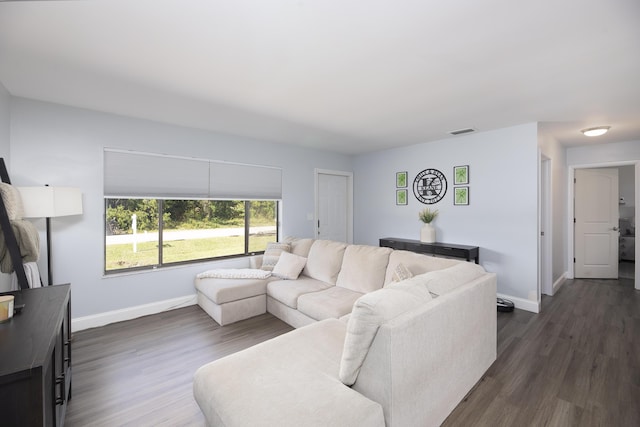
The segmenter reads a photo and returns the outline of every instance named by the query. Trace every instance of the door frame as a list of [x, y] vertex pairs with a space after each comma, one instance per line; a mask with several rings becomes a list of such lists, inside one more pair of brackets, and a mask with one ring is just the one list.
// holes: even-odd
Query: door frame
[[[553, 211], [552, 200], [552, 175], [551, 171], [552, 165], [552, 159], [539, 152], [540, 165], [539, 186], [539, 220], [538, 231], [539, 245], [538, 249], [540, 262], [539, 267], [538, 300], [540, 303], [542, 294], [552, 296], [554, 293], [552, 268], [553, 264], [552, 257], [553, 227], [553, 223], [551, 215]], [[540, 233], [545, 232], [544, 239]]]
[[319, 200], [319, 175], [329, 175], [342, 176], [347, 178], [347, 243], [352, 244], [353, 242], [353, 173], [351, 172], [332, 170], [315, 168], [314, 171], [314, 198], [315, 202], [314, 217], [314, 238], [317, 238], [318, 234], [319, 208], [320, 201]]
[[[585, 164], [569, 166], [567, 177], [568, 177], [568, 184], [567, 231], [567, 251], [568, 279], [574, 279], [575, 275], [574, 254], [574, 225], [573, 221], [575, 213], [574, 199], [575, 197], [574, 191], [575, 169], [587, 169], [609, 167], [614, 167], [634, 165], [635, 177], [635, 214], [637, 222], [640, 207], [640, 161], [634, 160], [632, 161], [625, 161]], [[640, 269], [636, 268], [635, 270], [634, 285], [636, 290], [640, 290]], [[639, 253], [640, 247], [639, 240], [635, 238], [635, 248], [636, 254]]]

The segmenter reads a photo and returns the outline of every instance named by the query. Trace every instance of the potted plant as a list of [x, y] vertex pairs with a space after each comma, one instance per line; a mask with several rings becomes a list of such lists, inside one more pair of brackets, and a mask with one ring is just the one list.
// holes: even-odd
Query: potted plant
[[420, 241], [427, 243], [434, 243], [436, 240], [436, 232], [435, 227], [431, 226], [431, 222], [438, 216], [439, 210], [431, 210], [430, 208], [426, 208], [419, 213], [419, 218], [424, 224], [421, 230], [421, 234]]

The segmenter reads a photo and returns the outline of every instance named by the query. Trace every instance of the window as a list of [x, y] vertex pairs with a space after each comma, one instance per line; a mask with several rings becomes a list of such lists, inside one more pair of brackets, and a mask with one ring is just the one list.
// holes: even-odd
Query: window
[[107, 198], [105, 202], [106, 215], [105, 260], [105, 273], [150, 268], [168, 265], [252, 254], [264, 251], [268, 242], [278, 239], [278, 202], [271, 200], [208, 200]]
[[270, 166], [253, 165], [121, 150], [104, 149], [105, 241], [105, 272], [150, 268], [167, 265], [251, 254], [264, 251], [267, 242], [277, 240], [279, 202], [282, 198], [282, 169]]

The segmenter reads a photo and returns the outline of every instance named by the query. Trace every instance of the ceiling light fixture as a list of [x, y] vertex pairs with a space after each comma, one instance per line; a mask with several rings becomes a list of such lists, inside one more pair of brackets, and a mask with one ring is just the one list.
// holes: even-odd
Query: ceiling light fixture
[[600, 136], [606, 133], [607, 133], [610, 128], [610, 126], [600, 126], [598, 127], [590, 128], [581, 130], [582, 133], [586, 136], [591, 137]]

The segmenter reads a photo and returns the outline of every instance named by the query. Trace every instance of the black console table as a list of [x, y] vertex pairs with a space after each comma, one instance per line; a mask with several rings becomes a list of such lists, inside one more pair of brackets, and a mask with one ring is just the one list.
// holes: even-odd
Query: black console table
[[9, 320], [0, 324], [0, 426], [63, 426], [67, 403], [71, 396], [71, 348], [70, 285], [58, 285], [38, 288], [32, 288], [8, 293], [16, 296], [15, 304], [25, 304], [24, 310]]
[[426, 254], [447, 256], [450, 257], [463, 258], [469, 261], [474, 260], [476, 264], [479, 264], [479, 247], [438, 242], [432, 243], [424, 243], [417, 240], [394, 238], [383, 238], [378, 241], [380, 246]]

